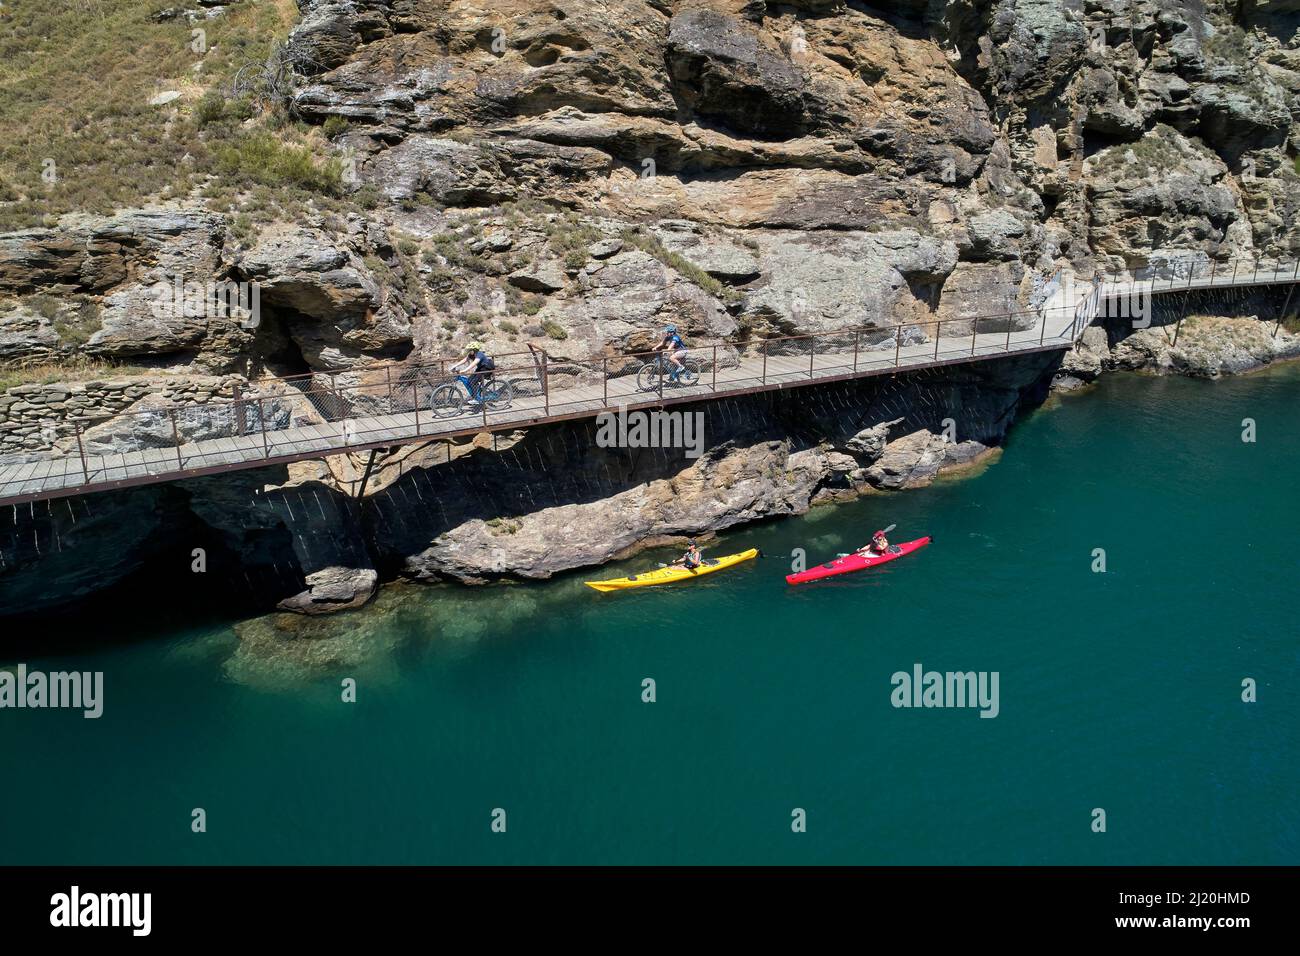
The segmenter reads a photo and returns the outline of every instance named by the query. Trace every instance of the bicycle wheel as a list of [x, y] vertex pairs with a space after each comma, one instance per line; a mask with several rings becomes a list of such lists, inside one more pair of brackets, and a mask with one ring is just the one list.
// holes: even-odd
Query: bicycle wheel
[[536, 397], [544, 394], [540, 378], [532, 378], [516, 378], [508, 380], [511, 391], [511, 397]]
[[684, 370], [677, 375], [676, 383], [687, 386], [694, 386], [698, 381], [700, 373], [699, 363], [691, 359], [687, 359], [683, 361]]
[[435, 418], [454, 418], [461, 414], [464, 403], [464, 398], [459, 387], [455, 384], [445, 384], [436, 388], [433, 392], [430, 407]]
[[513, 389], [511, 383], [506, 380], [492, 380], [484, 385], [481, 393], [484, 403], [493, 411], [509, 407], [513, 399]]
[[651, 362], [645, 365], [638, 371], [636, 382], [639, 391], [658, 391], [661, 374], [659, 363]]

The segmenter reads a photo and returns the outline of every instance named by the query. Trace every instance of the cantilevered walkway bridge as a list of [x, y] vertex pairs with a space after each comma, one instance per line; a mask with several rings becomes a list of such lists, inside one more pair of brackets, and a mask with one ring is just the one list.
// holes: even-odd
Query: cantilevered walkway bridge
[[1059, 273], [1045, 286], [1042, 305], [1033, 311], [837, 330], [692, 348], [702, 372], [690, 387], [659, 383], [652, 392], [637, 389], [637, 372], [650, 356], [618, 354], [582, 361], [552, 359], [537, 351], [497, 356], [497, 376], [514, 382], [516, 394], [507, 408], [470, 408], [452, 418], [436, 414], [431, 401], [432, 389], [448, 379], [444, 364], [379, 366], [359, 373], [360, 383], [340, 387], [328, 374], [256, 381], [232, 399], [156, 408], [79, 421], [49, 450], [0, 457], [0, 506], [390, 447], [589, 417], [620, 409], [635, 410], [1042, 352], [1073, 348], [1085, 328], [1113, 303], [1123, 309], [1152, 296], [1202, 289], [1293, 286], [1300, 281], [1300, 262], [1178, 260], [1168, 265], [1082, 280]]

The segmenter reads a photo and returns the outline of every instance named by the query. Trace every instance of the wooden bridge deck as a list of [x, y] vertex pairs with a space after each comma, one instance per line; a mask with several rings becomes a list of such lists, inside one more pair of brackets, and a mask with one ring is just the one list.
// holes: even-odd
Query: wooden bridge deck
[[[1258, 286], [1296, 282], [1300, 267], [1213, 270], [1202, 276], [1159, 278], [1126, 277], [1083, 284], [1084, 294], [1075, 295], [1069, 282], [1055, 293], [1037, 314], [1034, 326], [1016, 331], [1008, 319], [1000, 331], [942, 334], [914, 344], [902, 344], [902, 327], [884, 347], [861, 348], [853, 330], [773, 340], [757, 355], [753, 344], [740, 356], [728, 345], [726, 362], [708, 347], [691, 352], [708, 363], [696, 384], [639, 392], [634, 374], [604, 375], [599, 383], [548, 389], [541, 395], [517, 396], [508, 408], [493, 410], [471, 409], [455, 418], [438, 418], [416, 400], [411, 409], [325, 422], [292, 421], [287, 427], [256, 427], [248, 433], [184, 440], [178, 432], [173, 443], [109, 453], [89, 453], [82, 444], [11, 463], [0, 457], [0, 506], [128, 486], [148, 484], [435, 439], [444, 439], [598, 415], [605, 411], [644, 409], [939, 366], [970, 363], [1006, 356], [1069, 348], [1108, 301], [1127, 295], [1147, 295], [1226, 286]], [[817, 339], [835, 341], [835, 348], [817, 350]]]

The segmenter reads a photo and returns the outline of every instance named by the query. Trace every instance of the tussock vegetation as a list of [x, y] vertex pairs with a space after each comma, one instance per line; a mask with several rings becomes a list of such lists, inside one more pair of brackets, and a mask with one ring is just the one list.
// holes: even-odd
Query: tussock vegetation
[[67, 310], [53, 320], [53, 326], [63, 346], [81, 346], [86, 344], [101, 327], [101, 309], [99, 303], [89, 300], [82, 300], [75, 310]]
[[562, 260], [566, 268], [578, 269], [585, 265], [589, 257], [588, 249], [590, 245], [604, 237], [600, 231], [589, 225], [581, 222], [576, 215], [569, 213], [547, 224], [546, 229], [548, 244], [555, 255]]
[[[280, 110], [230, 95], [238, 71], [264, 63], [288, 33], [298, 16], [293, 0], [230, 4], [220, 16], [189, 22], [184, 16], [155, 20], [160, 11], [183, 5], [163, 0], [7, 0], [0, 12], [0, 108], [5, 134], [0, 140], [0, 231], [56, 222], [58, 215], [73, 210], [104, 213], [158, 199], [184, 196], [211, 176], [233, 178], [228, 188], [258, 186], [334, 197], [341, 194], [339, 162], [323, 158], [327, 148], [320, 132], [295, 125]], [[173, 102], [156, 106], [149, 101], [164, 90], [181, 94]], [[208, 196], [229, 203], [230, 195], [217, 187]]]
[[1248, 34], [1240, 27], [1234, 24], [1217, 28], [1216, 32], [1202, 40], [1201, 47], [1207, 60], [1212, 64], [1226, 65], [1235, 68], [1236, 74], [1234, 85], [1262, 105], [1286, 106], [1278, 100], [1277, 91], [1267, 81], [1259, 64], [1259, 53]]
[[259, 185], [273, 187], [295, 187], [329, 196], [342, 195], [342, 163], [337, 157], [318, 161], [310, 147], [285, 142], [271, 132], [254, 132], [219, 150], [217, 167], [227, 186], [247, 188]]
[[556, 211], [553, 207], [540, 200], [530, 197], [526, 197], [520, 200], [504, 202], [501, 206], [501, 212], [507, 225], [513, 229], [517, 230], [524, 226], [532, 224], [536, 220], [545, 215]]
[[733, 304], [741, 300], [741, 295], [735, 290], [727, 286], [681, 255], [668, 249], [652, 234], [636, 229], [621, 232], [621, 237], [625, 243], [652, 256], [710, 294], [728, 304]]
[[1218, 28], [1214, 34], [1207, 37], [1202, 41], [1202, 50], [1213, 59], [1236, 65], [1247, 65], [1251, 63], [1253, 56], [1251, 45], [1244, 31], [1234, 25], [1229, 28]]
[[485, 273], [489, 270], [490, 265], [484, 257], [468, 249], [468, 239], [452, 232], [445, 232], [432, 237], [436, 253], [450, 264], [472, 272]]
[[1103, 171], [1117, 172], [1131, 163], [1142, 169], [1153, 167], [1158, 170], [1176, 170], [1185, 165], [1187, 158], [1176, 131], [1164, 124], [1159, 124], [1151, 131], [1136, 141], [1110, 147], [1092, 157], [1091, 161]]
[[24, 362], [0, 368], [0, 394], [17, 385], [65, 383], [138, 376], [156, 373], [155, 369], [78, 355], [57, 360]]

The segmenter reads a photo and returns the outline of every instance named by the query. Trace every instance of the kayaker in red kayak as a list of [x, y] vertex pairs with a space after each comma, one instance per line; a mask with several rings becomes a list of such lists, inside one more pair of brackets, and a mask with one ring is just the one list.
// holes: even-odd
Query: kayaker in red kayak
[[909, 554], [929, 544], [932, 539], [927, 537], [891, 545], [885, 536], [896, 526], [892, 524], [873, 534], [871, 543], [852, 553], [840, 555], [837, 559], [785, 576], [788, 584], [800, 584], [879, 566]]
[[883, 530], [878, 530], [874, 533], [870, 543], [858, 549], [855, 553], [867, 557], [882, 555], [888, 552], [889, 547], [889, 543]]

